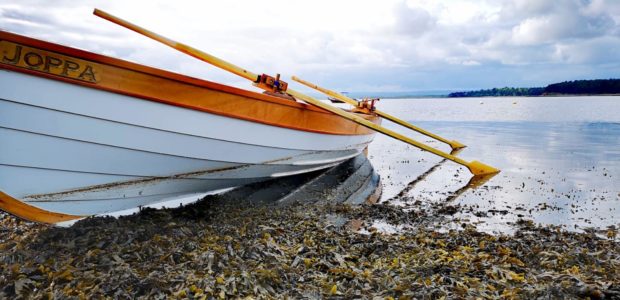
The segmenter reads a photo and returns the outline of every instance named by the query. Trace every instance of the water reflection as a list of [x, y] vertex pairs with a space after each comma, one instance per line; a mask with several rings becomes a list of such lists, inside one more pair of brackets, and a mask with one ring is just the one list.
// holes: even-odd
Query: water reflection
[[[441, 135], [459, 140], [469, 146], [458, 156], [468, 160], [478, 160], [501, 169], [501, 173], [477, 189], [468, 189], [469, 173], [464, 167], [451, 163], [385, 137], [377, 137], [370, 149], [370, 156], [384, 183], [384, 199], [397, 198], [402, 206], [406, 206], [413, 201], [427, 202], [453, 200], [456, 205], [467, 206], [469, 213], [454, 216], [478, 224], [479, 229], [490, 231], [507, 231], [508, 224], [520, 218], [531, 219], [538, 223], [562, 225], [568, 229], [580, 229], [586, 227], [605, 227], [611, 225], [620, 225], [620, 138], [620, 122], [612, 118], [620, 118], [620, 99], [613, 105], [608, 103], [599, 107], [604, 110], [615, 107], [617, 115], [612, 116], [606, 111], [601, 112], [601, 120], [578, 122], [559, 119], [559, 112], [555, 112], [550, 123], [545, 117], [540, 120], [500, 121], [501, 116], [494, 116], [495, 120], [483, 121], [451, 121], [441, 120], [419, 121], [414, 123]], [[446, 151], [447, 147], [392, 125], [386, 125]], [[436, 106], [431, 100], [418, 100], [413, 107], [426, 112], [425, 105]], [[570, 108], [556, 98], [556, 110], [568, 110], [567, 115], [574, 115]], [[551, 103], [544, 103], [545, 111], [551, 111]], [[595, 108], [590, 108], [590, 115], [594, 114]], [[411, 103], [398, 105], [412, 107]], [[388, 109], [398, 110], [387, 105]]]

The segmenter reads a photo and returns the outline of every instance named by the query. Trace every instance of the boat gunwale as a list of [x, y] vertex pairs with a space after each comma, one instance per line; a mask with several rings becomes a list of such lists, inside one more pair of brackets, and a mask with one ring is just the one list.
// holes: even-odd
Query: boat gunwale
[[[84, 50], [24, 36], [0, 29], [0, 39], [18, 43], [37, 48], [41, 50], [54, 52], [61, 54], [117, 67], [183, 83], [238, 95], [252, 98], [258, 100], [296, 107], [304, 109], [308, 109], [327, 114], [331, 113], [307, 104], [296, 102], [290, 100], [239, 88], [234, 87], [186, 75], [149, 66]], [[56, 79], [69, 79], [67, 82], [76, 83], [76, 80], [68, 78], [53, 75], [51, 76], [44, 76]], [[48, 74], [36, 71], [32, 74], [43, 75]], [[29, 71], [21, 68], [15, 68], [18, 70]], [[7, 65], [0, 64], [0, 69]], [[86, 84], [89, 86], [97, 86], [94, 84]]]
[[[335, 114], [312, 105], [230, 86], [169, 71], [95, 53], [67, 46], [28, 37], [6, 31], [0, 29], [0, 41], [4, 40], [55, 53], [114, 67], [180, 83], [224, 93], [231, 94], [276, 105], [286, 106], [300, 110], [305, 110], [337, 117]], [[364, 128], [364, 132], [352, 132], [348, 133], [319, 130], [301, 126], [284, 125], [277, 122], [271, 122], [263, 119], [253, 118], [181, 103], [173, 100], [168, 100], [141, 94], [135, 93], [118, 88], [112, 88], [57, 75], [23, 68], [7, 64], [0, 64], [0, 69], [4, 69], [55, 80], [86, 87], [124, 95], [136, 98], [214, 114], [222, 116], [296, 130], [325, 134], [342, 135], [362, 135], [373, 134], [372, 130]], [[378, 116], [361, 113], [357, 115], [374, 122], [380, 122]]]

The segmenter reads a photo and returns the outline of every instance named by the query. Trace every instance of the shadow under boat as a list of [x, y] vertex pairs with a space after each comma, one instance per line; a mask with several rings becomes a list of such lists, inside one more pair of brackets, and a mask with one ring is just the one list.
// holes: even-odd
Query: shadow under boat
[[381, 195], [380, 177], [375, 171], [371, 163], [363, 153], [334, 167], [319, 171], [262, 182], [245, 185], [224, 193], [207, 196], [201, 201], [218, 199], [241, 205], [286, 205], [319, 203], [323, 202], [330, 203], [360, 204], [367, 203], [375, 203]]
[[[217, 194], [208, 195], [199, 200], [183, 205], [178, 202], [170, 202], [155, 204], [154, 207], [166, 208], [174, 215], [200, 214], [200, 210], [209, 209], [213, 204], [218, 205], [244, 207], [277, 206], [304, 204], [319, 204], [324, 203], [357, 205], [366, 203], [373, 204], [379, 200], [382, 190], [379, 176], [368, 159], [363, 153], [336, 166], [327, 169], [245, 185]], [[135, 210], [124, 213], [97, 216], [93, 218], [109, 216], [128, 217], [140, 217], [141, 214], [133, 214]], [[140, 208], [141, 212], [153, 211], [152, 207]]]

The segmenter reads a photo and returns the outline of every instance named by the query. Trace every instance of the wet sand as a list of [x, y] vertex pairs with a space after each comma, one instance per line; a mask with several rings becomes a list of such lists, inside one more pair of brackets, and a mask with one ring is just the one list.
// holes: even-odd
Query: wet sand
[[[594, 228], [605, 229], [609, 226], [620, 226], [620, 128], [620, 97], [564, 97], [544, 98], [507, 97], [502, 98], [452, 99], [406, 99], [384, 100], [380, 103], [382, 109], [447, 138], [455, 139], [469, 146], [457, 155], [467, 160], [479, 160], [503, 171], [477, 190], [463, 190], [470, 176], [466, 169], [450, 162], [441, 163], [441, 159], [379, 135], [370, 146], [371, 161], [381, 176], [385, 187], [383, 200], [392, 199], [391, 203], [406, 208], [416, 201], [431, 202], [451, 201], [456, 206], [464, 206], [463, 213], [455, 214], [455, 219], [466, 220], [487, 232], [508, 233], [514, 231], [512, 224], [522, 219], [531, 220], [538, 224], [553, 224], [568, 230], [580, 232]], [[449, 147], [386, 122], [386, 126], [448, 152]], [[414, 182], [421, 174], [426, 174], [423, 180]]]

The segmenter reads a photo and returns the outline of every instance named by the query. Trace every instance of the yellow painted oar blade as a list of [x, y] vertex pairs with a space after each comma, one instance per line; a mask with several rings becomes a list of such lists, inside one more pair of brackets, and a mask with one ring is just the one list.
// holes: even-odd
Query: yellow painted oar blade
[[[387, 113], [379, 110], [373, 111], [378, 115], [384, 118], [415, 131], [450, 145], [453, 150], [462, 148], [467, 147], [463, 144], [453, 140], [451, 141], [423, 129], [398, 118]], [[295, 76], [292, 77], [293, 80], [319, 91], [327, 95], [335, 98], [351, 105], [355, 106], [359, 105], [357, 101], [344, 95], [329, 89], [324, 88]]]
[[500, 170], [490, 166], [482, 163], [478, 161], [471, 161], [467, 166], [471, 173], [477, 176], [480, 175], [485, 175], [498, 173], [501, 171]]

